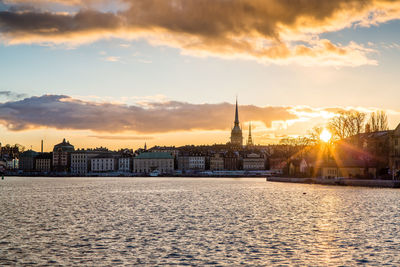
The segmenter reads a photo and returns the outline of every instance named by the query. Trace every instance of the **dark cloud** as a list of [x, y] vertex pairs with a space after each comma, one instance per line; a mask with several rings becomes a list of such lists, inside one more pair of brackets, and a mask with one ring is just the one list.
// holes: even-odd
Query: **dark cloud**
[[[365, 25], [381, 22], [399, 17], [400, 1], [378, 0], [332, 0], [328, 1], [314, 0], [266, 0], [262, 1], [248, 0], [126, 0], [118, 3], [127, 7], [118, 11], [108, 12], [92, 6], [93, 0], [74, 0], [74, 5], [82, 8], [77, 13], [41, 11], [26, 9], [22, 12], [10, 9], [0, 12], [0, 33], [9, 43], [32, 42], [72, 42], [79, 39], [88, 40], [112, 36], [126, 38], [152, 35], [153, 42], [171, 45], [195, 53], [207, 53], [228, 56], [237, 55], [270, 60], [286, 60], [292, 58], [319, 58], [327, 64], [344, 64], [351, 65], [372, 64], [376, 62], [366, 59], [368, 51], [362, 47], [354, 44], [344, 46], [316, 38], [308, 38], [327, 31], [334, 31], [349, 27], [356, 23]], [[28, 4], [35, 5], [46, 3], [68, 3], [63, 0], [8, 0], [8, 6], [15, 7]], [[296, 41], [302, 41], [307, 45], [296, 45]], [[102, 4], [114, 2], [102, 0]]]
[[10, 91], [0, 91], [0, 98], [4, 98], [12, 100], [19, 99], [26, 97], [27, 97], [27, 95], [22, 93], [18, 93]]
[[[228, 103], [214, 104], [194, 104], [172, 101], [164, 103], [151, 103], [146, 107], [122, 105], [107, 103], [98, 103], [79, 100], [63, 95], [44, 95], [39, 97], [32, 97], [17, 101], [0, 104], [0, 122], [10, 130], [18, 131], [41, 127], [47, 127], [59, 129], [90, 130], [98, 132], [107, 132], [112, 133], [128, 131], [143, 133], [159, 133], [177, 131], [206, 130], [225, 130], [230, 127], [234, 116], [234, 106]], [[290, 108], [282, 107], [260, 107], [249, 105], [240, 107], [240, 121], [262, 121], [267, 127], [271, 126], [272, 121], [296, 119], [298, 117], [290, 112]]]
[[147, 140], [151, 140], [155, 138], [152, 136], [118, 136], [110, 135], [112, 136], [98, 135], [91, 135], [87, 137], [100, 139], [107, 140], [134, 140], [136, 141], [141, 140], [145, 141]]

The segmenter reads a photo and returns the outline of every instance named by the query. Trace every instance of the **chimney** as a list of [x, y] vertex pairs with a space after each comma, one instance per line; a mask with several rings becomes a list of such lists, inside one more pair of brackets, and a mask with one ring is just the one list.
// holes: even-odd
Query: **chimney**
[[43, 153], [43, 140], [41, 140], [41, 153]]

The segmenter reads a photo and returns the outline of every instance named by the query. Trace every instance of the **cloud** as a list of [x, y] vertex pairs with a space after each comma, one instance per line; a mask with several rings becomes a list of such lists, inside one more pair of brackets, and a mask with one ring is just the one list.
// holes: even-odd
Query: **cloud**
[[[12, 131], [19, 131], [45, 127], [59, 129], [88, 130], [99, 132], [117, 133], [122, 132], [151, 133], [160, 133], [180, 131], [205, 130], [227, 130], [231, 126], [234, 115], [234, 106], [228, 103], [212, 104], [193, 104], [175, 101], [161, 102], [147, 102], [145, 106], [93, 102], [75, 99], [64, 95], [45, 95], [37, 97], [32, 97], [17, 101], [12, 101], [0, 104], [0, 123]], [[249, 121], [259, 121], [269, 128], [274, 121], [284, 121], [298, 118], [285, 107], [259, 107], [251, 105], [240, 106], [240, 118], [242, 122]]]
[[0, 98], [4, 98], [10, 100], [20, 99], [26, 97], [27, 95], [22, 93], [18, 93], [10, 91], [0, 91]]
[[[251, 0], [128, 0], [116, 2], [104, 0], [99, 2], [86, 0], [76, 0], [71, 3], [80, 9], [72, 13], [69, 8], [58, 10], [45, 9], [44, 11], [26, 8], [20, 11], [22, 4], [29, 5], [60, 3], [67, 6], [69, 1], [57, 0], [17, 0], [7, 0], [9, 9], [0, 12], [0, 38], [8, 44], [29, 43], [65, 43], [76, 44], [95, 41], [103, 38], [144, 39], [155, 45], [167, 45], [181, 49], [183, 53], [198, 56], [215, 56], [227, 58], [245, 58], [267, 63], [287, 64], [293, 62], [306, 65], [355, 66], [378, 63], [369, 56], [374, 51], [349, 40], [347, 44], [340, 44], [324, 39], [320, 40], [320, 34], [352, 27], [367, 27], [400, 18], [400, 0], [333, 0], [329, 1], [313, 0], [302, 1], [274, 0], [255, 1]], [[103, 7], [116, 3], [122, 7], [111, 11]]]
[[120, 61], [120, 57], [116, 56], [107, 56], [109, 57], [105, 57], [104, 60], [110, 62], [118, 62]]
[[152, 136], [130, 136], [110, 135], [107, 136], [103, 135], [91, 135], [87, 137], [100, 139], [107, 140], [132, 140], [137, 141], [144, 140], [142, 141], [148, 140], [152, 140], [155, 138]]

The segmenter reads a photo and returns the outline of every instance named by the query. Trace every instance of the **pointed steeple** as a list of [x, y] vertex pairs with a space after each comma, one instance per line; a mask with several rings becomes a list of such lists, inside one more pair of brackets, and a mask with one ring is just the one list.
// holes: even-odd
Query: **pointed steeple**
[[147, 143], [145, 142], [144, 146], [144, 150], [147, 150]]
[[236, 146], [241, 146], [243, 145], [243, 141], [242, 132], [239, 121], [238, 104], [237, 96], [236, 98], [235, 117], [235, 118], [234, 125], [233, 129], [232, 127], [231, 136], [231, 144], [235, 145]]
[[250, 146], [254, 145], [253, 144], [253, 142], [251, 132], [251, 121], [249, 124], [249, 132], [247, 145]]
[[236, 96], [236, 102], [235, 117], [235, 126], [239, 126], [239, 122], [238, 109], [238, 101]]

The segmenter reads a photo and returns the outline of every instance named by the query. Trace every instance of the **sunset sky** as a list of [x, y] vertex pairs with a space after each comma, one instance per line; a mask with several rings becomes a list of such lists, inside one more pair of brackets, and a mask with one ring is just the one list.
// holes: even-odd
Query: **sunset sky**
[[172, 145], [224, 143], [228, 141], [234, 118], [234, 101], [238, 94], [240, 118], [246, 137], [248, 122], [252, 120], [254, 141], [259, 144], [277, 143], [284, 136], [305, 135], [313, 126], [322, 126], [339, 111], [353, 109], [370, 112], [380, 109], [387, 111], [391, 129], [400, 124], [400, 1], [388, 0], [305, 0], [117, 0], [0, 0], [0, 143], [18, 143], [39, 150], [41, 138], [45, 140], [45, 150], [49, 150], [65, 136], [76, 148], [104, 146], [114, 149], [123, 147], [138, 148], [146, 142], [150, 145]]

